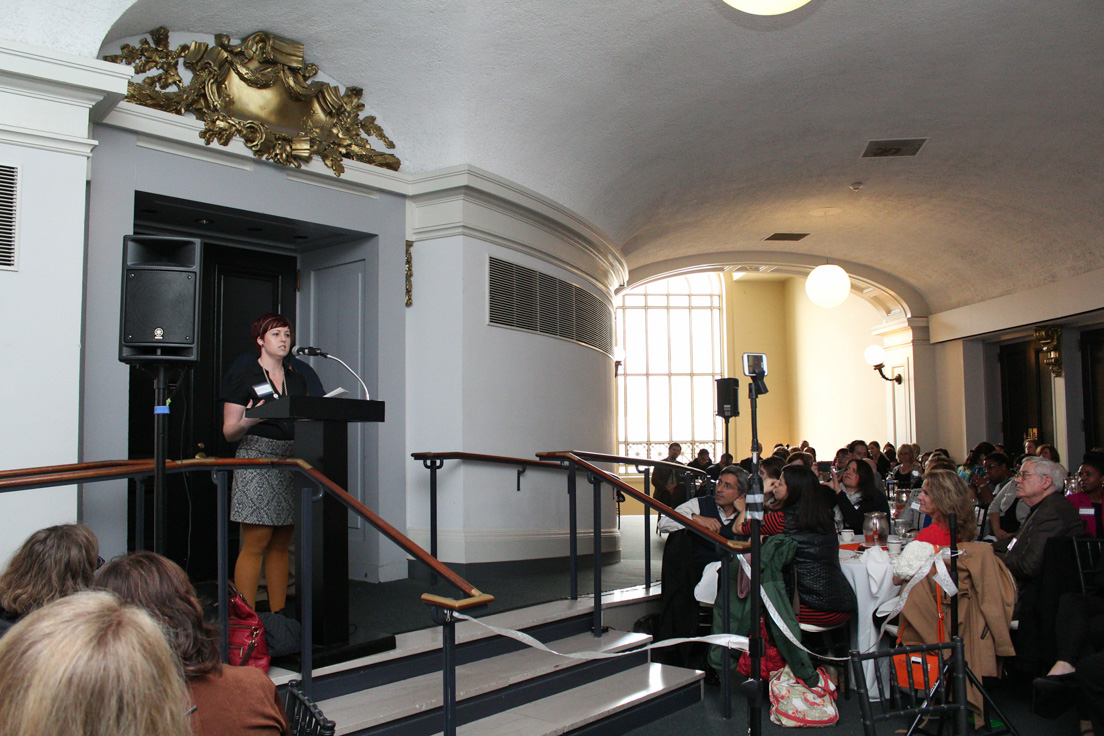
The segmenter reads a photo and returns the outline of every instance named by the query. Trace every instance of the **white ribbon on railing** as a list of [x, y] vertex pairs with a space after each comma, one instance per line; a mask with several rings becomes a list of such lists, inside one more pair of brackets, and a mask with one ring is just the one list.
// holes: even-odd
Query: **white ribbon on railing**
[[744, 651], [748, 650], [748, 637], [732, 634], [716, 634], [705, 636], [668, 639], [642, 647], [619, 652], [610, 652], [588, 651], [571, 653], [559, 652], [549, 647], [530, 635], [515, 630], [494, 626], [456, 611], [453, 615], [458, 620], [469, 621], [498, 635], [513, 639], [527, 646], [559, 656], [580, 660], [608, 659], [689, 642], [700, 642]]

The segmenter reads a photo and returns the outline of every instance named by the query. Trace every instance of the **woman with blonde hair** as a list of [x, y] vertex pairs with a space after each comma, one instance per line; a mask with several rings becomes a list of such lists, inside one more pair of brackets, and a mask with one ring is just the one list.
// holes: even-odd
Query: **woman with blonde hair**
[[0, 576], [0, 635], [4, 634], [21, 617], [55, 600], [89, 587], [98, 564], [98, 541], [92, 531], [84, 524], [66, 524], [45, 528], [32, 533], [12, 556], [7, 567]]
[[62, 733], [78, 736], [191, 736], [187, 715], [189, 704], [181, 673], [159, 627], [148, 614], [136, 607], [123, 605], [114, 596], [103, 592], [81, 592], [49, 604], [25, 616], [0, 642], [0, 732], [5, 736], [33, 736]]
[[113, 593], [126, 603], [139, 606], [150, 613], [159, 621], [172, 648], [182, 664], [188, 689], [196, 708], [193, 725], [196, 736], [215, 734], [222, 736], [288, 734], [288, 726], [281, 702], [274, 685], [264, 672], [253, 667], [221, 665], [217, 629], [204, 621], [202, 609], [193, 587], [182, 568], [174, 562], [153, 552], [141, 551], [115, 558], [100, 569], [94, 583], [95, 588]]

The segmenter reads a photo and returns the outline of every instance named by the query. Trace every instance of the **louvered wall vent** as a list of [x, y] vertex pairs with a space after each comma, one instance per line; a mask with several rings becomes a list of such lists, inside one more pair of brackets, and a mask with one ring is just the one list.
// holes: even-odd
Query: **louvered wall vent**
[[489, 323], [494, 325], [514, 328], [558, 337], [591, 346], [612, 356], [612, 310], [588, 291], [565, 281], [531, 269], [491, 257], [489, 264]]
[[11, 270], [17, 270], [17, 235], [18, 189], [19, 167], [0, 165], [0, 269]]

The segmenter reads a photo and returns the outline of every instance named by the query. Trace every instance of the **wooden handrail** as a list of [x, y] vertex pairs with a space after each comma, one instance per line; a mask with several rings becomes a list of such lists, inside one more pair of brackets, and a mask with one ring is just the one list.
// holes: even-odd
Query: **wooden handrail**
[[[662, 460], [653, 460], [642, 458], [623, 456], [585, 451], [569, 451], [577, 457], [597, 462], [618, 463], [628, 465], [642, 465], [654, 467], [664, 467], [674, 470], [702, 476], [709, 476], [706, 472], [697, 468], [679, 463]], [[554, 456], [558, 453], [541, 452], [536, 454], [539, 457]]]
[[[231, 469], [239, 467], [295, 467], [323, 487], [347, 507], [362, 517], [392, 541], [472, 599], [478, 598], [482, 603], [469, 603], [468, 606], [494, 601], [493, 597], [480, 591], [430, 554], [311, 465], [300, 459], [195, 458], [181, 461], [166, 461], [166, 471], [184, 471], [202, 468], [219, 469]], [[22, 476], [0, 479], [0, 492], [47, 485], [58, 485], [93, 480], [103, 480], [151, 474], [154, 470], [154, 460], [129, 460], [125, 461], [53, 466], [42, 467], [37, 475], [26, 471]]]
[[746, 550], [750, 543], [727, 539], [678, 513], [672, 508], [639, 491], [619, 478], [598, 468], [582, 457], [599, 453], [565, 451], [537, 453], [539, 457], [552, 457], [571, 461], [604, 481], [635, 498], [646, 506], [654, 509], [659, 513], [669, 517], [706, 539], [735, 550]]
[[146, 460], [110, 460], [108, 461], [99, 461], [62, 465], [41, 466], [41, 467], [0, 470], [0, 479], [14, 478], [39, 474], [61, 472], [67, 470], [75, 470], [96, 469], [129, 465], [138, 465], [150, 462]]
[[522, 458], [463, 452], [418, 452], [410, 454], [412, 458], [418, 460], [429, 460], [433, 459], [446, 460], [469, 460], [492, 463], [512, 465], [521, 465], [529, 467], [543, 467], [551, 469], [558, 469], [562, 466], [557, 463], [535, 460], [528, 458]]

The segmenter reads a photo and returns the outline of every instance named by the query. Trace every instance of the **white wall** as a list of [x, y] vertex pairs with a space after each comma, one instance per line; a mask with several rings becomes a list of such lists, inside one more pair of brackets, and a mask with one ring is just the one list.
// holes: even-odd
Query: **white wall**
[[[603, 297], [596, 287], [565, 270], [533, 257], [467, 236], [454, 236], [415, 243], [414, 304], [408, 311], [407, 326], [412, 335], [406, 383], [413, 388], [408, 400], [410, 451], [459, 451], [536, 459], [537, 451], [576, 449], [612, 453], [614, 433], [614, 383], [612, 358], [594, 349], [552, 337], [487, 324], [488, 257], [493, 256], [570, 281]], [[470, 563], [567, 555], [568, 507], [563, 472], [528, 469], [517, 492], [516, 468], [447, 460], [439, 477], [441, 558], [447, 562]], [[415, 540], [428, 546], [428, 471], [412, 460], [407, 475], [411, 496], [408, 525]], [[580, 552], [592, 550], [590, 488], [579, 482]], [[603, 519], [603, 550], [617, 549], [613, 504], [606, 504]]]
[[787, 329], [789, 337], [789, 352], [793, 366], [793, 433], [798, 440], [807, 439], [818, 451], [818, 459], [830, 460], [837, 449], [858, 438], [883, 441], [887, 434], [887, 397], [892, 385], [881, 378], [864, 360], [863, 353], [867, 346], [878, 341], [871, 333], [882, 321], [880, 313], [867, 302], [851, 294], [841, 306], [830, 309], [819, 308], [808, 299], [802, 279], [791, 279], [786, 285]]

